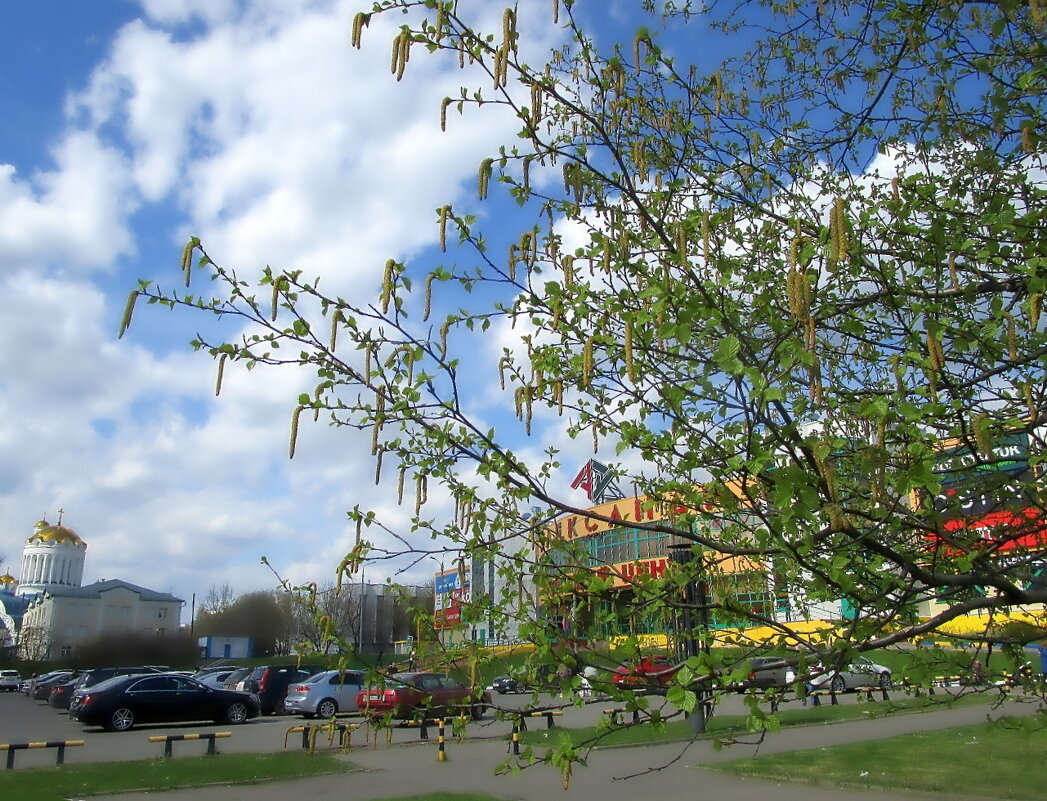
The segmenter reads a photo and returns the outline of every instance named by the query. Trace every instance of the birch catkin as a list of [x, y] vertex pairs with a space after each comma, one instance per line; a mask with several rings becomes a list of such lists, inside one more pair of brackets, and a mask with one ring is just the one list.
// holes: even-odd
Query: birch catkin
[[424, 304], [422, 320], [426, 321], [430, 318], [431, 308], [432, 284], [436, 277], [435, 273], [430, 273], [427, 277], [425, 287]]
[[352, 27], [351, 45], [357, 49], [361, 49], [362, 35], [363, 28], [369, 25], [370, 15], [363, 12], [358, 12], [354, 17]]
[[329, 351], [333, 354], [336, 350], [338, 326], [342, 316], [341, 309], [336, 307], [331, 318], [331, 325]]
[[131, 323], [136, 302], [139, 292], [138, 290], [132, 290], [129, 295], [124, 310], [118, 335], [118, 339], [122, 338]]
[[228, 355], [226, 352], [222, 352], [219, 358], [217, 373], [215, 392], [216, 397], [220, 395], [223, 380], [224, 368]]
[[482, 161], [478, 174], [478, 191], [479, 199], [486, 199], [488, 195], [489, 182], [493, 171], [493, 158], [487, 158]]
[[290, 436], [289, 453], [289, 458], [293, 459], [295, 454], [299, 423], [299, 419], [304, 406], [300, 405], [295, 408], [292, 416]]
[[636, 385], [636, 377], [634, 356], [633, 349], [633, 326], [631, 320], [627, 320], [625, 325], [624, 340], [624, 348], [627, 377], [632, 384]]
[[191, 280], [192, 257], [193, 252], [197, 245], [195, 239], [190, 239], [184, 247], [183, 252], [181, 265], [184, 276], [185, 286], [189, 287]]
[[453, 102], [450, 97], [444, 97], [441, 103], [440, 112], [440, 128], [442, 132], [446, 132], [447, 108]]
[[397, 263], [392, 259], [388, 259], [385, 265], [383, 277], [383, 284], [381, 296], [381, 309], [383, 314], [387, 314], [393, 293], [393, 283], [394, 269]]

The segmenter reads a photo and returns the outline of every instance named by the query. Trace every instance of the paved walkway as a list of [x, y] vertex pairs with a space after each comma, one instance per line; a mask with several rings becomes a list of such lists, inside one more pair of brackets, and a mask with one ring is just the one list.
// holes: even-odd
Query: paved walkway
[[[843, 743], [878, 739], [907, 733], [980, 722], [991, 712], [987, 707], [977, 706], [919, 714], [898, 715], [874, 720], [787, 729], [769, 736], [758, 749], [750, 745], [736, 745], [716, 753], [708, 741], [686, 744], [597, 749], [588, 755], [588, 767], [576, 767], [567, 791], [557, 770], [539, 764], [512, 774], [494, 776], [494, 767], [508, 758], [508, 743], [499, 739], [447, 743], [447, 761], [438, 762], [435, 729], [431, 742], [372, 749], [355, 747], [349, 758], [362, 769], [351, 773], [251, 786], [220, 786], [159, 793], [136, 793], [107, 797], [113, 801], [333, 801], [407, 797], [440, 790], [450, 792], [482, 792], [504, 800], [561, 798], [582, 801], [646, 801], [650, 799], [728, 799], [732, 801], [896, 801], [909, 798], [927, 800], [928, 796], [873, 790], [823, 788], [739, 779], [699, 767], [716, 762], [759, 754], [811, 749]], [[1007, 714], [1033, 713], [1035, 704], [1009, 705]], [[864, 767], [855, 765], [856, 781]]]

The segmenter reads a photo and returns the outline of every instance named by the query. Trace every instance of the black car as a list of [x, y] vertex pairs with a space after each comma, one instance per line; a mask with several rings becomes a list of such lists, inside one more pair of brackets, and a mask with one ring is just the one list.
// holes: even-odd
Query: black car
[[125, 666], [90, 669], [76, 676], [70, 681], [53, 686], [50, 692], [49, 699], [50, 706], [61, 709], [68, 709], [73, 695], [77, 689], [87, 689], [105, 680], [118, 676], [141, 674], [153, 674], [165, 671], [156, 666]]
[[79, 689], [74, 693], [70, 706], [70, 718], [89, 725], [98, 725], [110, 731], [126, 731], [137, 723], [176, 722], [212, 720], [218, 723], [239, 724], [259, 714], [258, 698], [248, 693], [208, 688], [181, 674], [162, 674], [121, 676], [106, 680], [88, 689]]
[[76, 674], [72, 671], [61, 671], [36, 681], [30, 694], [33, 699], [47, 701], [52, 689], [59, 684], [71, 680]]
[[245, 691], [257, 694], [262, 715], [269, 715], [283, 711], [284, 700], [291, 685], [300, 683], [324, 669], [315, 665], [272, 665], [257, 667], [243, 682]]
[[528, 687], [523, 682], [516, 678], [511, 676], [499, 676], [493, 680], [491, 688], [500, 694], [519, 693], [528, 691]]

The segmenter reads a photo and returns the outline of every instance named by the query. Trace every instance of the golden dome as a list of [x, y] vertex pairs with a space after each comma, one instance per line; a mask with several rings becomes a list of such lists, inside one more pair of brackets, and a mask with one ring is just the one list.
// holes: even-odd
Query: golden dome
[[41, 520], [36, 524], [34, 532], [27, 540], [27, 544], [34, 542], [67, 542], [75, 546], [86, 548], [86, 544], [74, 530], [61, 525], [51, 525], [45, 520]]
[[10, 586], [16, 586], [18, 583], [17, 579], [11, 576], [9, 571], [4, 574], [5, 575], [0, 575], [0, 585], [5, 587]]

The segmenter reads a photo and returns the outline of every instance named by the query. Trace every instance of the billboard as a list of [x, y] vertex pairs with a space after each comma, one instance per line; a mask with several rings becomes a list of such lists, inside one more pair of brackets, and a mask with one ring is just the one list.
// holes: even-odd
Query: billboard
[[464, 604], [468, 602], [470, 585], [467, 579], [468, 571], [453, 570], [436, 573], [434, 585], [434, 628], [439, 629], [445, 629], [455, 627], [461, 623], [461, 611]]

